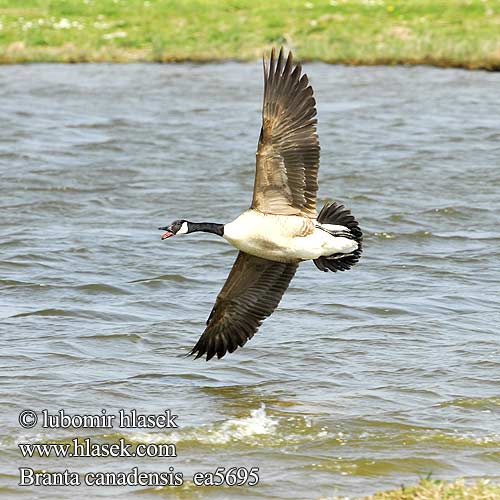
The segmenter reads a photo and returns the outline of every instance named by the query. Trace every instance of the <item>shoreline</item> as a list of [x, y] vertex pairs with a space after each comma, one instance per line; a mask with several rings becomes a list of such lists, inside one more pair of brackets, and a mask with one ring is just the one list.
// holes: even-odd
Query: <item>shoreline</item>
[[460, 500], [497, 500], [500, 496], [500, 485], [491, 483], [489, 480], [477, 480], [473, 482], [467, 482], [463, 479], [458, 479], [454, 481], [446, 481], [427, 479], [422, 479], [416, 485], [408, 486], [403, 485], [399, 488], [377, 492], [372, 495], [356, 499], [359, 500], [412, 500], [416, 499], [421, 500], [453, 499]]
[[[78, 48], [56, 47], [49, 47], [42, 49], [34, 49], [26, 48], [11, 50], [0, 47], [0, 66], [23, 64], [51, 63], [56, 64], [83, 64], [87, 63], [102, 64], [130, 64], [139, 63], [162, 64], [213, 64], [233, 62], [244, 63], [251, 63], [261, 60], [261, 57], [228, 57], [194, 56], [166, 54], [160, 57], [148, 51], [125, 51], [121, 50], [87, 51]], [[446, 69], [460, 69], [472, 71], [500, 72], [500, 61], [451, 61], [430, 56], [419, 58], [399, 58], [381, 57], [351, 60], [343, 58], [317, 58], [304, 56], [295, 58], [303, 63], [312, 63], [319, 62], [334, 65], [364, 67], [399, 66], [405, 67], [424, 66]]]
[[283, 46], [292, 50], [297, 60], [350, 65], [426, 65], [474, 70], [500, 71], [500, 0], [276, 0], [271, 3], [264, 0], [242, 0], [223, 2], [216, 0], [188, 0], [181, 2], [166, 0], [70, 0], [55, 3], [48, 0], [26, 0], [21, 7], [15, 0], [4, 0], [0, 6], [0, 65], [33, 62], [58, 62], [63, 63], [96, 62], [124, 63], [131, 62], [214, 62], [231, 60], [246, 61], [258, 60], [273, 47]]

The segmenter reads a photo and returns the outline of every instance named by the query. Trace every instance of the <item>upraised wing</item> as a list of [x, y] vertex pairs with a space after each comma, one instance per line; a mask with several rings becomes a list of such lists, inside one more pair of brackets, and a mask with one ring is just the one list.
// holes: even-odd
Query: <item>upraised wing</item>
[[297, 269], [298, 264], [283, 263], [271, 261], [250, 255], [240, 251], [227, 280], [217, 298], [215, 304], [207, 321], [207, 327], [190, 353], [198, 358], [205, 354], [208, 362], [215, 354], [219, 358], [223, 357], [227, 351], [231, 353], [246, 343], [255, 334], [263, 320], [271, 314], [278, 305]]
[[312, 88], [306, 75], [301, 75], [301, 64], [293, 65], [291, 51], [285, 61], [283, 47], [277, 59], [273, 48], [268, 67], [264, 59], [264, 87], [263, 120], [257, 152], [256, 171], [252, 207], [262, 212], [283, 215], [301, 215], [316, 219], [316, 195], [318, 187], [317, 178], [319, 164], [320, 148], [316, 130], [316, 105]]

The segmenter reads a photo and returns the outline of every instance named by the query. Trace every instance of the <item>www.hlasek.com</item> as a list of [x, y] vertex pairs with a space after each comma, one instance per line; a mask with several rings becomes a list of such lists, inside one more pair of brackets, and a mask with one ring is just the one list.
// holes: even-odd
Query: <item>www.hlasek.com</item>
[[[110, 429], [114, 428], [141, 429], [177, 429], [177, 417], [169, 409], [157, 414], [142, 414], [135, 410], [119, 410], [117, 415], [110, 414], [104, 409], [98, 414], [82, 415], [70, 414], [63, 410], [52, 413], [45, 409], [40, 412], [32, 410], [23, 410], [19, 415], [19, 425], [25, 429], [32, 429], [38, 425], [45, 429]], [[81, 473], [66, 469], [62, 471], [36, 471], [30, 467], [19, 467], [19, 486], [155, 486], [181, 486], [185, 482], [184, 473], [176, 471], [171, 465], [167, 470], [156, 472], [142, 472], [135, 466], [126, 472], [102, 471]], [[171, 458], [177, 457], [176, 445], [172, 443], [143, 443], [131, 444], [123, 437], [112, 443], [99, 441], [89, 438], [72, 438], [69, 443], [59, 442], [31, 443], [25, 442], [17, 444], [23, 458], [54, 458], [59, 459], [79, 457], [90, 458], [115, 457], [125, 458], [148, 457]], [[258, 467], [218, 467], [213, 471], [196, 471], [190, 478], [195, 486], [254, 486], [259, 482]]]

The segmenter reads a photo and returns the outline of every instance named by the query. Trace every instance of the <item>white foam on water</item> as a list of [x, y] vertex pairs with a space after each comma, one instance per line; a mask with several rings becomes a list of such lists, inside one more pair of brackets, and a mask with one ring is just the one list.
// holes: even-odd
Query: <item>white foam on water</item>
[[145, 443], [158, 442], [165, 442], [176, 443], [180, 441], [188, 441], [192, 440], [205, 444], [223, 444], [236, 441], [257, 441], [260, 437], [273, 436], [279, 423], [278, 419], [267, 415], [264, 403], [260, 408], [250, 411], [250, 415], [246, 417], [236, 418], [230, 419], [224, 422], [177, 431], [168, 434], [133, 433], [126, 437], [132, 441]]
[[234, 440], [245, 440], [254, 436], [270, 435], [274, 433], [278, 424], [278, 420], [266, 415], [265, 406], [263, 403], [260, 408], [251, 411], [249, 417], [231, 419], [223, 423], [220, 428], [214, 432], [220, 440], [217, 442], [226, 442]]

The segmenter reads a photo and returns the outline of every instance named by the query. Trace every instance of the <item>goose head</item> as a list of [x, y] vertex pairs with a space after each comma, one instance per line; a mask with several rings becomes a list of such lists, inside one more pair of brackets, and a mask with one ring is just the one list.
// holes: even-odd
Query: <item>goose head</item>
[[186, 220], [174, 220], [170, 225], [163, 227], [157, 228], [160, 230], [166, 231], [161, 237], [162, 240], [166, 239], [175, 235], [181, 234], [185, 234], [189, 232], [189, 222]]

